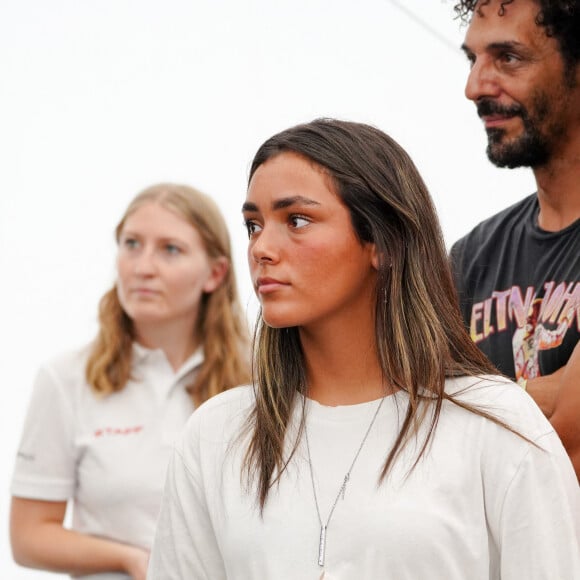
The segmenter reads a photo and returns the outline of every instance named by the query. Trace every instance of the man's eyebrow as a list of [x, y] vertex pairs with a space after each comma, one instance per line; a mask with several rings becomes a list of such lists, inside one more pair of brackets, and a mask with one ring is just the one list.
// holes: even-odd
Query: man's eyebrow
[[[284, 209], [296, 205], [319, 206], [320, 203], [304, 196], [297, 195], [282, 198], [274, 201], [272, 204], [272, 210], [279, 210]], [[242, 207], [242, 212], [258, 212], [259, 210], [258, 206], [252, 202], [245, 202]]]
[[[516, 41], [504, 41], [500, 42], [493, 42], [485, 46], [486, 51], [493, 51], [495, 52], [505, 50], [512, 50], [516, 49], [523, 50], [527, 49], [526, 45]], [[472, 54], [473, 51], [471, 49], [467, 44], [463, 43], [461, 46], [461, 50], [467, 54]]]
[[464, 43], [460, 47], [462, 51], [467, 54], [470, 53], [471, 53], [471, 49]]

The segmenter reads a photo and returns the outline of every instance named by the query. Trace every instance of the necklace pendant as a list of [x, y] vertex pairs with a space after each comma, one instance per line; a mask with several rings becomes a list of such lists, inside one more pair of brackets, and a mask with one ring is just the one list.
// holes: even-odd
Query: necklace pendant
[[319, 547], [318, 566], [324, 566], [325, 560], [326, 538], [327, 525], [323, 525], [321, 527], [320, 536]]

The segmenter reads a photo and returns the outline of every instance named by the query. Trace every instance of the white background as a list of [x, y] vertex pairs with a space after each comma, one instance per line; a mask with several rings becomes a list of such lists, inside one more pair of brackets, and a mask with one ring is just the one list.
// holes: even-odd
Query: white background
[[459, 48], [465, 32], [453, 18], [451, 5], [440, 0], [133, 0], [0, 0], [0, 372], [0, 578], [9, 580], [56, 577], [19, 568], [11, 562], [8, 538], [9, 483], [18, 440], [36, 367], [60, 351], [82, 345], [96, 332], [96, 303], [114, 279], [113, 229], [130, 199], [145, 186], [164, 180], [189, 183], [214, 196], [228, 219], [235, 248], [235, 261], [243, 303], [252, 318], [256, 308], [245, 266], [246, 241], [240, 213], [249, 163], [260, 142], [279, 130], [322, 115], [372, 123], [395, 137], [411, 153], [435, 199], [448, 246], [484, 218], [535, 190], [530, 172], [496, 170], [485, 158], [485, 135], [472, 105], [462, 96], [468, 65]]

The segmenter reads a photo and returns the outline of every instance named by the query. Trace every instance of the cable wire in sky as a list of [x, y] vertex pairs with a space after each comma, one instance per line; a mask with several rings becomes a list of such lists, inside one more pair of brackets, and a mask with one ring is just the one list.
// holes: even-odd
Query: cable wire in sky
[[397, 0], [388, 0], [390, 3], [402, 12], [409, 18], [422, 28], [446, 47], [454, 52], [458, 56], [462, 56], [457, 46], [452, 42], [443, 34], [424, 21], [400, 2]]

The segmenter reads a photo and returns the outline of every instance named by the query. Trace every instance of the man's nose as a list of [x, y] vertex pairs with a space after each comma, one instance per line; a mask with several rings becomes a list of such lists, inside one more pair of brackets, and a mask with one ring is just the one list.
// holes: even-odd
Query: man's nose
[[501, 91], [498, 74], [493, 65], [493, 63], [485, 59], [478, 59], [472, 66], [465, 87], [465, 96], [472, 101], [476, 102], [486, 97], [496, 98], [500, 95]]

